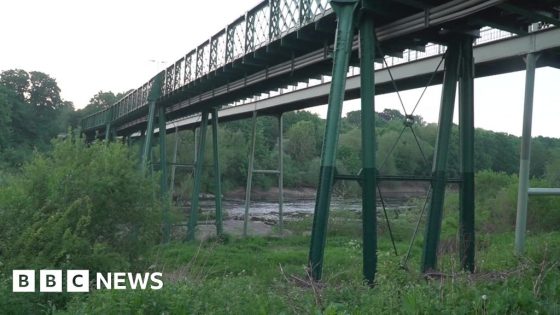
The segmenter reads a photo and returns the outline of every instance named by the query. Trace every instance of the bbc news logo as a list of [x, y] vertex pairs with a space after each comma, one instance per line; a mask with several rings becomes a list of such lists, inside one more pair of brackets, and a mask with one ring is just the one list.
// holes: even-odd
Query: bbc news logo
[[[162, 273], [135, 273], [115, 272], [113, 273], [96, 273], [95, 278], [95, 286], [97, 290], [106, 289], [124, 290], [127, 289], [138, 290], [136, 289], [144, 290], [148, 289], [155, 290], [159, 290], [163, 288]], [[39, 270], [39, 292], [63, 292], [63, 270]], [[89, 292], [90, 288], [90, 277], [89, 270], [66, 270], [66, 292]], [[12, 276], [13, 288], [13, 292], [36, 292], [36, 270], [13, 270]]]

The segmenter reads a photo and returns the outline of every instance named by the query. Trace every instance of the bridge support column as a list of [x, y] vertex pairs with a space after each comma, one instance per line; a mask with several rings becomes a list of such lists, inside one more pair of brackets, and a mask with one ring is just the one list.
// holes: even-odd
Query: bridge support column
[[278, 167], [274, 170], [255, 170], [254, 165], [256, 142], [256, 135], [257, 111], [253, 112], [252, 122], [251, 145], [250, 149], [247, 181], [246, 192], [243, 235], [247, 237], [250, 203], [251, 199], [252, 177], [253, 173], [270, 174], [274, 174], [278, 175], [279, 205], [279, 221], [278, 225], [280, 234], [283, 233], [283, 158], [283, 124], [282, 113], [278, 117], [278, 128], [279, 126], [278, 145], [279, 152], [278, 161]]
[[112, 120], [112, 107], [108, 108], [105, 114], [106, 127], [105, 130], [105, 141], [108, 142], [114, 139], [113, 135], [114, 129], [112, 126], [111, 122]]
[[439, 117], [438, 132], [436, 140], [432, 171], [432, 193], [425, 236], [423, 254], [421, 268], [422, 273], [435, 269], [437, 264], [437, 250], [439, 241], [440, 233], [447, 173], [447, 159], [449, 148], [449, 141], [451, 133], [453, 114], [460, 57], [460, 42], [456, 40], [451, 40], [448, 46], [445, 61], [445, 66]]
[[161, 96], [161, 92], [162, 84], [164, 76], [164, 72], [161, 72], [153, 78], [152, 86], [149, 93], [148, 98], [148, 117], [145, 141], [144, 143], [142, 155], [142, 162], [141, 164], [142, 170], [147, 171], [147, 166], [151, 159], [152, 145], [156, 107], [156, 100]]
[[461, 40], [461, 60], [459, 84], [459, 100], [460, 140], [461, 162], [461, 179], [459, 195], [460, 201], [459, 236], [460, 238], [459, 243], [460, 259], [462, 268], [474, 273], [475, 237], [475, 210], [474, 187], [474, 83], [473, 37], [469, 36], [464, 36]]
[[216, 206], [215, 218], [216, 232], [218, 236], [222, 236], [223, 232], [222, 205], [221, 177], [221, 174], [219, 158], [218, 133], [218, 111], [215, 107], [212, 112], [212, 125], [213, 147], [213, 157], [215, 188], [215, 208]]
[[533, 97], [534, 91], [535, 71], [538, 55], [533, 53], [529, 53], [526, 58], [526, 75], [524, 105], [523, 120], [522, 143], [520, 157], [519, 182], [516, 220], [515, 237], [515, 255], [523, 255], [524, 251], [528, 199], [529, 179], [531, 144], [532, 117], [533, 109]]
[[171, 198], [173, 198], [175, 186], [175, 178], [177, 162], [178, 147], [179, 139], [178, 128], [176, 125], [175, 130], [175, 139], [173, 155], [171, 170], [169, 192]]
[[252, 183], [252, 178], [254, 166], [254, 158], [256, 142], [256, 126], [257, 112], [254, 110], [252, 118], [252, 124], [251, 143], [249, 159], [248, 164], [248, 171], [246, 189], [245, 209], [244, 216], [243, 236], [245, 237], [247, 236], [248, 222]]
[[167, 162], [166, 139], [166, 126], [165, 107], [160, 105], [158, 108], [158, 116], [159, 132], [158, 139], [159, 137], [160, 160], [160, 168], [161, 172], [160, 185], [160, 194], [162, 203], [163, 211], [163, 242], [168, 243], [170, 239], [170, 233], [171, 229], [170, 225], [169, 208], [168, 188], [167, 181], [168, 181], [167, 174], [167, 169], [168, 167]]
[[362, 174], [362, 213], [363, 235], [363, 275], [365, 280], [368, 285], [373, 286], [377, 264], [377, 227], [376, 204], [376, 144], [375, 121], [375, 105], [374, 100], [375, 90], [374, 69], [375, 45], [374, 22], [372, 17], [365, 11], [359, 28], [360, 43], [361, 116]]
[[105, 132], [105, 141], [107, 141], [107, 142], [111, 140], [111, 124], [109, 121], [106, 125]]
[[141, 165], [142, 163], [143, 156], [145, 137], [145, 130], [141, 130], [140, 135], [139, 139], [138, 137], [139, 151], [139, 159]]
[[154, 124], [156, 107], [155, 101], [151, 101], [148, 106], [148, 116], [147, 127], [145, 137], [145, 141], [143, 146], [142, 159], [142, 169], [146, 172], [148, 164], [151, 162], [152, 148], [152, 144], [154, 128]]
[[358, 1], [348, 1], [334, 0], [330, 2], [338, 18], [337, 30], [333, 60], [332, 80], [330, 90], [325, 134], [322, 149], [319, 184], [317, 189], [308, 265], [310, 273], [314, 280], [320, 280], [321, 278], [330, 202], [335, 170], [336, 150], [338, 139], [340, 120], [348, 67], [352, 44], [354, 15]]
[[199, 206], [199, 197], [201, 185], [203, 169], [205, 148], [207, 130], [208, 120], [208, 112], [206, 111], [202, 113], [202, 117], [201, 126], [199, 132], [199, 138], [197, 142], [197, 149], [196, 147], [197, 155], [195, 165], [194, 176], [194, 180], [191, 203], [190, 218], [188, 222], [187, 237], [187, 241], [195, 240], [195, 231], [197, 223], [198, 218]]
[[284, 200], [283, 183], [283, 175], [284, 177], [283, 168], [284, 165], [283, 160], [284, 151], [283, 146], [283, 114], [281, 113], [278, 117], [278, 125], [279, 129], [278, 140], [278, 173], [279, 205], [279, 228], [281, 235], [283, 232], [283, 204]]

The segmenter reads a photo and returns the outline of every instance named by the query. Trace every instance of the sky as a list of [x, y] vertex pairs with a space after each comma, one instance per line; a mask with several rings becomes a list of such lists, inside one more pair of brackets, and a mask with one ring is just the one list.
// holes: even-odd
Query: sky
[[[183, 0], [161, 0], [155, 1], [135, 0], [0, 0], [0, 70], [19, 69], [45, 72], [56, 79], [64, 99], [73, 102], [76, 108], [82, 108], [87, 105], [90, 98], [100, 91], [122, 92], [139, 87], [157, 73], [206, 40], [261, 1], [257, 0], [221, 0], [205, 1]], [[475, 127], [521, 136], [525, 72], [517, 72], [508, 74], [475, 79]], [[560, 94], [556, 90], [560, 81], [560, 70], [548, 67], [537, 69], [533, 121], [533, 136], [560, 137], [560, 130], [557, 126], [560, 115]], [[437, 122], [441, 85], [428, 88], [416, 113], [424, 117], [426, 122]], [[381, 112], [385, 108], [402, 109], [395, 93], [376, 97], [376, 110]], [[414, 106], [422, 89], [401, 92], [407, 112]], [[359, 101], [345, 102], [343, 113], [359, 108]], [[325, 105], [309, 109], [324, 117], [326, 112]], [[455, 109], [455, 122], [458, 117]]]

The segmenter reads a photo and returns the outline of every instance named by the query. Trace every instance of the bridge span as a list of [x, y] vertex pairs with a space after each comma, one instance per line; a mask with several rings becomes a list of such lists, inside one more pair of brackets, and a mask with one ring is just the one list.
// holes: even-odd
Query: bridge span
[[[560, 68], [560, 28], [546, 28], [537, 30], [529, 34], [518, 36], [495, 29], [482, 30], [480, 39], [475, 42], [473, 52], [475, 64], [475, 78], [507, 73], [525, 69], [524, 57], [529, 53], [544, 53], [537, 64], [538, 67], [551, 67]], [[248, 100], [238, 105], [234, 104], [220, 108], [218, 114], [219, 122], [225, 122], [251, 118], [254, 111], [261, 115], [272, 115], [276, 116], [284, 112], [303, 109], [326, 104], [328, 100], [330, 81], [327, 76], [327, 80], [319, 80], [314, 84], [302, 84], [294, 86], [294, 90], [280, 93], [274, 96], [266, 95]], [[424, 87], [428, 81], [432, 85], [441, 84], [443, 77], [443, 68], [440, 64], [446, 46], [436, 45], [429, 45], [424, 51], [433, 51], [433, 55], [421, 56], [409, 61], [406, 55], [393, 61], [386, 66], [380, 62], [376, 70], [375, 95], [395, 92], [393, 84], [394, 81], [400, 90], [404, 90]], [[201, 118], [200, 113], [184, 118], [168, 121], [165, 132], [170, 133], [179, 130], [191, 130], [200, 126]], [[350, 70], [345, 89], [345, 100], [359, 99], [360, 87], [359, 68]], [[147, 118], [143, 117], [117, 128], [118, 135], [135, 125], [140, 125], [140, 130], [145, 129]], [[159, 127], [154, 132], [159, 135]], [[412, 57], [414, 52], [408, 52]]]
[[[526, 69], [526, 89], [516, 238], [516, 251], [522, 254], [527, 206], [532, 106], [535, 68], [543, 65], [558, 66], [560, 4], [557, 0], [264, 0], [115, 104], [82, 120], [81, 129], [87, 140], [103, 137], [108, 140], [118, 136], [129, 137], [139, 131], [143, 136], [142, 167], [146, 167], [150, 162], [154, 132], [157, 124], [160, 130], [168, 129], [168, 122], [200, 114], [200, 118], [188, 118], [180, 123], [184, 129], [200, 124], [196, 162], [204, 160], [207, 125], [212, 122], [214, 172], [220, 175], [217, 129], [218, 122], [252, 116], [254, 123], [257, 113], [272, 114], [328, 103], [327, 118], [308, 261], [309, 274], [316, 280], [321, 279], [332, 186], [335, 180], [358, 180], [362, 190], [363, 250], [363, 274], [367, 283], [373, 286], [377, 263], [377, 234], [376, 201], [377, 175], [374, 95], [395, 91], [395, 86], [404, 89], [441, 83], [442, 89], [437, 136], [431, 173], [431, 195], [427, 214], [421, 270], [427, 272], [437, 268], [437, 256], [447, 175], [447, 160], [455, 99], [458, 89], [461, 163], [459, 186], [460, 201], [459, 250], [461, 265], [466, 270], [474, 272], [475, 239], [474, 218], [474, 77]], [[360, 96], [361, 100], [362, 130], [362, 169], [359, 174], [338, 174], [335, 165], [342, 100]], [[202, 162], [194, 165], [194, 184], [186, 238], [192, 241], [197, 223]], [[426, 53], [430, 43], [445, 46], [445, 53], [388, 67], [385, 57], [401, 59]], [[162, 198], [166, 198], [168, 181], [165, 137], [159, 136]], [[509, 32], [516, 36], [473, 46], [480, 34], [489, 28]], [[326, 77], [331, 78], [329, 82], [260, 100], [255, 99], [286, 88]], [[221, 235], [221, 183], [218, 175], [216, 179], [216, 231]], [[163, 241], [169, 241], [169, 210], [164, 208]], [[280, 154], [279, 169], [274, 171], [282, 188], [282, 154]], [[252, 154], [249, 158], [248, 195], [253, 169]], [[349, 67], [359, 67], [360, 75], [347, 77]], [[248, 99], [256, 100], [241, 106], [228, 106]], [[375, 61], [382, 61], [385, 67], [374, 66]]]

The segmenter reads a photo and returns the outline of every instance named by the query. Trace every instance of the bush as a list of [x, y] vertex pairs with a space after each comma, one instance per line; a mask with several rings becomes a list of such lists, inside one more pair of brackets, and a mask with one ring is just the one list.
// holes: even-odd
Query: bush
[[158, 237], [160, 216], [154, 190], [154, 180], [145, 177], [139, 169], [138, 164], [126, 146], [118, 143], [94, 143], [88, 146], [79, 138], [71, 136], [64, 140], [55, 141], [52, 153], [46, 155], [35, 154], [31, 161], [23, 167], [21, 175], [0, 188], [0, 259], [5, 270], [28, 268], [88, 269], [94, 271], [109, 271], [131, 267], [149, 246], [155, 243]]

